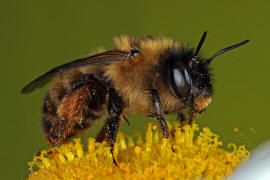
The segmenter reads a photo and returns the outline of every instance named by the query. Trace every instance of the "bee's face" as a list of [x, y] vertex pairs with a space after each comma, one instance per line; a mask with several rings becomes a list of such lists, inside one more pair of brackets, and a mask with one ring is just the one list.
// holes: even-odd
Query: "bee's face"
[[210, 102], [213, 89], [211, 83], [210, 74], [209, 76], [208, 68], [203, 65], [203, 60], [199, 59], [192, 59], [192, 52], [186, 52], [181, 59], [179, 56], [174, 58], [170, 62], [169, 70], [170, 72], [170, 81], [172, 89], [175, 95], [185, 103], [192, 106], [199, 111], [202, 111], [208, 104]]
[[234, 45], [224, 48], [220, 50], [207, 60], [205, 60], [197, 56], [203, 43], [206, 37], [207, 31], [203, 35], [194, 53], [192, 49], [190, 49], [183, 47], [180, 49], [172, 49], [170, 53], [169, 60], [169, 80], [171, 88], [174, 94], [176, 94], [179, 99], [194, 110], [200, 112], [204, 110], [211, 101], [211, 96], [213, 92], [208, 66], [212, 61], [216, 57], [230, 50], [234, 49], [243, 45], [249, 42], [249, 40], [246, 40]]

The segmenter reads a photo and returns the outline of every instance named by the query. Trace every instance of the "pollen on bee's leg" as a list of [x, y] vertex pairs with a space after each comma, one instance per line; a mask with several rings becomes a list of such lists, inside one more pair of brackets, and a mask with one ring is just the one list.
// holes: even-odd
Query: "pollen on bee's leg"
[[62, 119], [57, 123], [56, 123], [50, 127], [48, 134], [48, 139], [51, 145], [56, 146], [68, 140], [71, 135], [72, 135], [73, 131], [73, 124], [71, 124], [68, 120]]

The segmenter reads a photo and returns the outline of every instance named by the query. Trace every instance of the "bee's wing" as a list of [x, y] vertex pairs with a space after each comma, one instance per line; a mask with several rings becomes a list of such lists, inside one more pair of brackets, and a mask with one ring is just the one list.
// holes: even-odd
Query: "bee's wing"
[[21, 93], [29, 93], [40, 87], [44, 86], [47, 83], [56, 75], [63, 72], [80, 67], [94, 65], [108, 63], [112, 62], [117, 61], [127, 60], [131, 56], [131, 52], [130, 51], [110, 50], [102, 53], [87, 57], [78, 59], [74, 61], [64, 64], [54, 68], [42, 75], [37, 78], [28, 84], [22, 89]]

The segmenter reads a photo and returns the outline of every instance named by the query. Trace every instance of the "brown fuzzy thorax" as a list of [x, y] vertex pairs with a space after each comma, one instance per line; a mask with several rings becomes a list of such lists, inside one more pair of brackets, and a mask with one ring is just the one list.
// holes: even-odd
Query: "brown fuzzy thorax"
[[123, 36], [114, 39], [115, 43], [115, 48], [127, 51], [133, 49], [137, 49], [141, 52], [138, 56], [131, 60], [123, 62], [118, 62], [110, 64], [105, 68], [105, 75], [108, 79], [112, 81], [116, 90], [120, 93], [127, 107], [126, 112], [139, 112], [144, 113], [148, 115], [152, 113], [152, 106], [151, 93], [148, 91], [152, 89], [157, 89], [160, 97], [163, 108], [166, 113], [175, 112], [183, 108], [183, 103], [173, 95], [165, 83], [163, 83], [162, 73], [160, 69], [164, 68], [160, 66], [164, 65], [160, 61], [161, 57], [170, 47], [175, 49], [181, 47], [178, 43], [170, 39], [161, 38], [157, 39], [145, 38], [144, 39], [133, 37]]

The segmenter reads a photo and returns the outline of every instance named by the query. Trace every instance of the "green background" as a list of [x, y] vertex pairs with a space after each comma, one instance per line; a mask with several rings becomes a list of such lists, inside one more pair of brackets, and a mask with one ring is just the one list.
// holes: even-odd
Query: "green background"
[[[202, 50], [203, 54], [209, 57], [222, 48], [247, 39], [252, 40], [249, 44], [218, 57], [211, 65], [214, 70], [215, 84], [214, 82], [215, 93], [211, 105], [197, 120], [201, 127], [206, 126], [221, 136], [224, 143], [233, 142], [240, 144], [245, 144], [251, 149], [270, 138], [269, 129], [270, 122], [268, 116], [270, 98], [269, 69], [270, 62], [269, 45], [270, 40], [269, 35], [270, 29], [269, 20], [270, 14], [269, 1], [258, 0], [254, 1], [234, 0], [218, 1], [214, 0], [196, 1], [114, 1], [100, 1], [49, 0], [43, 1], [29, 0], [1, 1], [0, 12], [1, 26], [0, 30], [1, 72], [1, 99], [0, 103], [1, 115], [1, 128], [0, 179], [25, 179], [28, 173], [27, 164], [36, 152], [49, 146], [43, 135], [39, 124], [41, 117], [41, 106], [46, 87], [28, 95], [21, 95], [20, 90], [27, 83], [51, 68], [66, 62], [86, 55], [92, 50], [99, 47], [112, 48], [112, 37], [123, 34], [134, 35], [154, 35], [171, 37], [180, 42], [189, 42], [191, 46], [196, 46], [203, 32], [208, 30], [208, 36]], [[147, 119], [142, 116], [128, 116], [132, 126], [123, 125], [124, 131], [131, 132], [135, 129], [144, 129]], [[94, 136], [99, 128], [95, 127], [89, 130], [84, 137]], [[234, 127], [240, 128], [238, 134], [233, 131]], [[249, 128], [254, 128], [257, 133], [252, 133]]]

